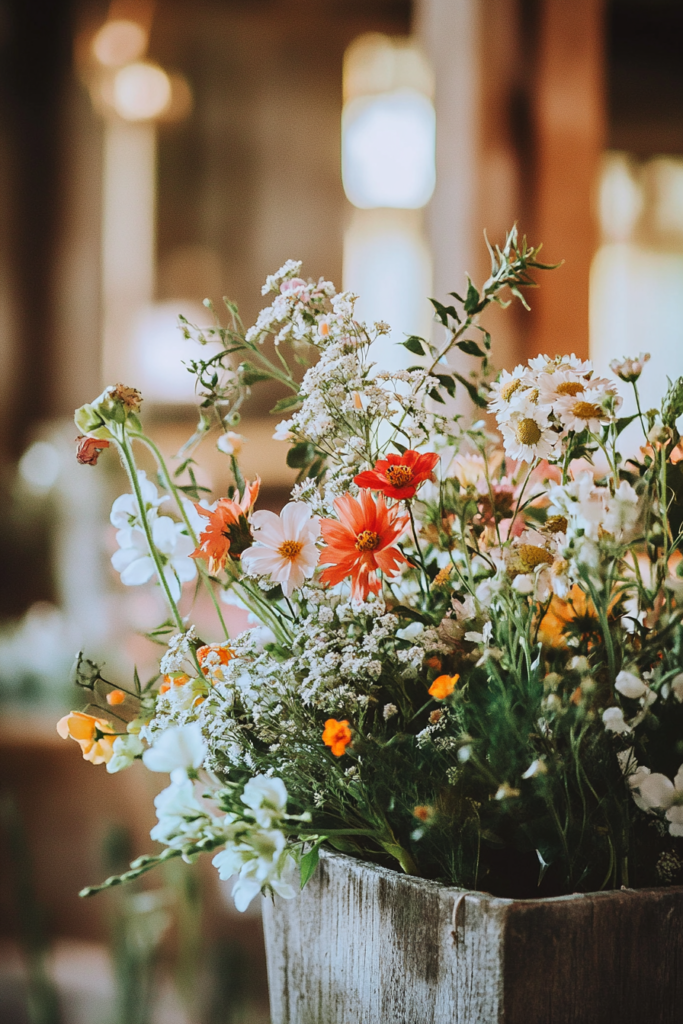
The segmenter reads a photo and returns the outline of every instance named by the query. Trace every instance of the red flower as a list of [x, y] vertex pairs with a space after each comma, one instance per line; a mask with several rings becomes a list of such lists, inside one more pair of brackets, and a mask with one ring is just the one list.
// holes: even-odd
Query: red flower
[[101, 440], [87, 436], [81, 435], [76, 438], [77, 446], [76, 458], [79, 463], [87, 465], [96, 465], [102, 450], [108, 448], [111, 443], [107, 440]]
[[407, 450], [400, 456], [392, 454], [376, 462], [374, 470], [365, 471], [353, 478], [358, 487], [381, 491], [384, 495], [398, 500], [413, 498], [419, 485], [426, 480], [432, 478], [434, 469], [440, 457], [434, 453], [421, 454], [414, 450]]
[[360, 502], [348, 494], [336, 498], [334, 505], [340, 520], [321, 519], [321, 532], [326, 545], [320, 557], [320, 564], [330, 563], [330, 567], [324, 570], [320, 578], [323, 584], [335, 585], [351, 575], [352, 581], [352, 597], [356, 600], [365, 600], [370, 592], [377, 593], [380, 589], [377, 568], [387, 575], [395, 575], [401, 563], [408, 561], [397, 548], [392, 546], [408, 526], [409, 516], [397, 514], [399, 506], [387, 507], [383, 497], [379, 497], [376, 503], [369, 491], [365, 490], [360, 493]]
[[223, 568], [229, 555], [236, 559], [240, 557], [241, 553], [253, 544], [253, 537], [246, 517], [256, 500], [260, 485], [259, 478], [252, 484], [246, 483], [244, 494], [239, 502], [226, 498], [220, 499], [214, 510], [205, 509], [200, 504], [194, 504], [198, 513], [209, 520], [207, 527], [199, 536], [199, 546], [189, 557], [207, 559], [209, 573], [214, 574]]

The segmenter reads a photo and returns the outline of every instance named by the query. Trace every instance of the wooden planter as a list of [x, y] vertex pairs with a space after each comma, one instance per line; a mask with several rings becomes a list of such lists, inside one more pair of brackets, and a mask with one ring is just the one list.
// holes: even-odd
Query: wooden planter
[[442, 886], [340, 855], [324, 853], [316, 873], [297, 899], [263, 901], [272, 1024], [592, 1024], [672, 1024], [683, 1021], [683, 887], [609, 892], [534, 900], [509, 900]]

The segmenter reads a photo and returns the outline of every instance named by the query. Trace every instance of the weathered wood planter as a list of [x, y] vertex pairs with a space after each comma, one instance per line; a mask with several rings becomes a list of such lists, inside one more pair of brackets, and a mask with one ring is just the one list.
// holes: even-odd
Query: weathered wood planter
[[683, 888], [628, 890], [536, 900], [509, 900], [442, 886], [340, 855], [324, 854], [314, 877], [296, 900], [263, 901], [272, 1024], [592, 1024], [672, 1024], [683, 1021]]

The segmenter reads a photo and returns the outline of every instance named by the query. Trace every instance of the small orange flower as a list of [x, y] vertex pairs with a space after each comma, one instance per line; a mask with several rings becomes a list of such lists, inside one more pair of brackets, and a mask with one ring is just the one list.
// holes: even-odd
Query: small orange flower
[[434, 815], [434, 809], [428, 805], [419, 805], [414, 808], [413, 813], [414, 817], [423, 822], [429, 821]]
[[440, 658], [436, 656], [430, 656], [426, 661], [426, 665], [431, 668], [437, 670], [441, 668], [442, 663]]
[[163, 681], [159, 688], [159, 693], [163, 694], [169, 691], [172, 685], [179, 687], [184, 685], [191, 679], [187, 674], [182, 673], [172, 675], [168, 674], [163, 676]]
[[222, 668], [230, 662], [235, 656], [234, 652], [227, 644], [210, 644], [199, 648], [197, 652], [197, 659], [201, 667], [202, 673], [206, 677], [215, 685], [216, 682], [222, 682], [224, 679]]
[[346, 748], [351, 742], [352, 735], [348, 720], [339, 721], [332, 719], [328, 719], [325, 723], [325, 727], [322, 737], [324, 744], [330, 747], [333, 755], [337, 757], [344, 755]]
[[70, 737], [78, 743], [82, 750], [83, 758], [95, 764], [108, 763], [113, 754], [113, 745], [116, 735], [111, 723], [79, 711], [75, 711], [63, 717], [57, 724], [57, 731], [62, 738]]
[[445, 699], [453, 692], [460, 677], [459, 674], [449, 676], [444, 674], [436, 678], [430, 686], [428, 691], [430, 695], [436, 699], [441, 700]]
[[261, 481], [257, 478], [252, 484], [246, 483], [244, 494], [238, 503], [230, 498], [220, 499], [214, 510], [206, 509], [199, 504], [194, 504], [198, 513], [209, 520], [208, 527], [199, 535], [199, 545], [190, 557], [207, 559], [210, 574], [215, 574], [224, 567], [229, 555], [236, 559], [240, 557], [241, 553], [253, 544], [253, 540], [247, 517], [257, 498]]
[[107, 703], [111, 706], [120, 705], [125, 701], [125, 696], [124, 692], [118, 689], [113, 689], [115, 690], [110, 691], [106, 696]]

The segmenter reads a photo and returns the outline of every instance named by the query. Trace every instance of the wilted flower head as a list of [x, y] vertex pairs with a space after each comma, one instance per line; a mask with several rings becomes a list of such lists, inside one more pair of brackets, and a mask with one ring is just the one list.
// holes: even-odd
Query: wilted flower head
[[635, 383], [639, 378], [643, 371], [645, 364], [651, 358], [649, 353], [640, 353], [637, 358], [624, 357], [621, 360], [615, 359], [610, 362], [610, 369], [622, 380], [629, 383]]

